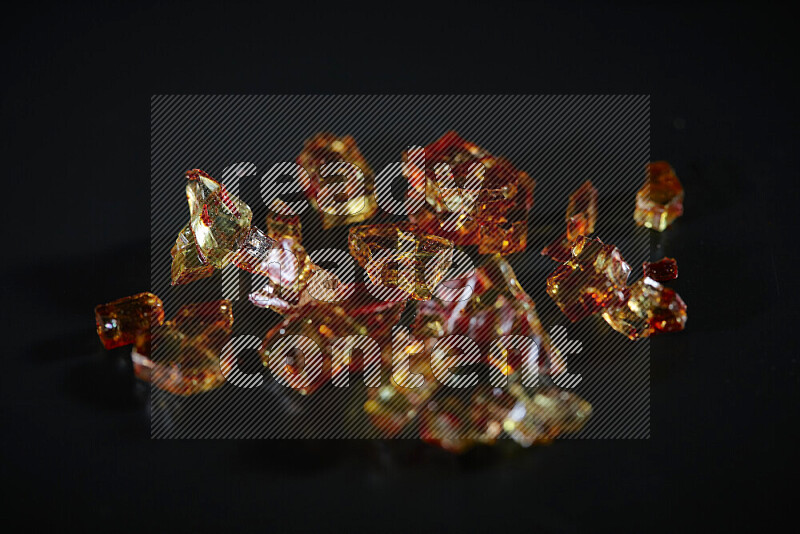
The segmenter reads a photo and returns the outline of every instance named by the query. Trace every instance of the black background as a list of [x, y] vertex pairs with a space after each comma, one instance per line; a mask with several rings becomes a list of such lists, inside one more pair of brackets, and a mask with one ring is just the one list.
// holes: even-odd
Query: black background
[[[3, 13], [2, 103], [4, 212], [3, 245], [2, 500], [7, 522], [19, 519], [29, 530], [68, 526], [122, 530], [304, 530], [447, 531], [494, 530], [549, 532], [767, 528], [794, 508], [795, 457], [798, 379], [794, 275], [798, 195], [795, 29], [791, 15], [763, 3], [753, 7], [691, 4], [584, 6], [567, 2], [554, 7], [520, 4], [434, 8], [430, 4], [350, 7], [337, 5], [169, 6], [141, 1], [136, 7], [109, 9], [99, 3], [58, 7], [36, 5]], [[104, 354], [92, 330], [93, 305], [142, 290], [148, 283], [150, 95], [172, 93], [619, 93], [652, 95], [652, 156], [673, 162], [687, 189], [686, 215], [658, 241], [681, 265], [681, 278], [674, 284], [690, 307], [687, 331], [652, 341], [651, 440], [569, 441], [521, 452], [479, 450], [456, 458], [414, 442], [149, 441], [149, 418], [125, 363], [125, 350]]]

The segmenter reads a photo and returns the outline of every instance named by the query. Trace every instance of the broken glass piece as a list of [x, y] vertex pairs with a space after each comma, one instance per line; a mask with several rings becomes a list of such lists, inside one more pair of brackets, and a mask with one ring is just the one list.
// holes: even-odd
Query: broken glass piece
[[679, 216], [683, 213], [684, 190], [672, 167], [666, 161], [659, 161], [648, 164], [646, 182], [637, 194], [634, 218], [638, 225], [659, 231], [663, 231]]
[[[308, 172], [310, 182], [307, 186], [306, 193], [311, 204], [320, 214], [324, 230], [335, 226], [362, 222], [373, 216], [377, 209], [377, 203], [375, 197], [375, 179], [372, 171], [351, 136], [338, 137], [328, 132], [321, 132], [306, 141], [296, 162]], [[322, 167], [327, 164], [334, 164], [340, 162], [359, 168], [363, 177], [363, 184], [352, 176], [348, 178], [346, 170], [342, 169], [323, 177]], [[343, 205], [337, 206], [336, 213], [330, 213], [320, 208], [321, 193], [333, 194], [332, 200]]]
[[222, 350], [232, 334], [233, 318], [230, 301], [224, 300], [191, 304], [181, 307], [173, 319], [149, 331], [139, 331], [132, 354], [135, 375], [139, 378], [152, 383], [154, 387], [178, 395], [191, 395], [211, 390], [221, 386], [225, 380], [221, 369], [220, 358]]
[[217, 268], [223, 268], [232, 261], [233, 257], [249, 234], [252, 217], [252, 211], [248, 205], [227, 191], [225, 187], [202, 171], [195, 169], [186, 173], [187, 180], [186, 193], [190, 211], [190, 224], [201, 259]]
[[[520, 285], [519, 281], [509, 263], [499, 253], [486, 258], [483, 263], [468, 277], [443, 283], [453, 291], [449, 298], [463, 298], [463, 300], [447, 300], [435, 297], [426, 301], [417, 303], [417, 312], [413, 329], [415, 338], [435, 341], [439, 338], [454, 334], [468, 337], [477, 343], [481, 353], [487, 358], [487, 363], [507, 376], [527, 366], [536, 366], [537, 373], [553, 375], [564, 371], [564, 360], [552, 344], [536, 312], [535, 303]], [[514, 335], [531, 340], [535, 345], [506, 351], [501, 358], [492, 352], [491, 347], [493, 341], [501, 337]], [[457, 291], [470, 291], [470, 293], [457, 293]]]
[[541, 254], [563, 263], [571, 259], [571, 249], [577, 239], [582, 236], [587, 236], [594, 232], [598, 210], [597, 205], [598, 192], [593, 186], [591, 181], [587, 180], [570, 196], [566, 212], [566, 232], [542, 250]]
[[349, 233], [349, 247], [351, 254], [359, 265], [364, 268], [374, 284], [389, 288], [397, 288], [417, 300], [427, 300], [431, 295], [431, 289], [435, 289], [452, 264], [453, 244], [448, 240], [422, 232], [417, 226], [409, 223], [402, 222], [394, 224], [368, 225], [352, 227]]
[[647, 262], [643, 263], [643, 276], [646, 278], [650, 278], [658, 282], [666, 282], [674, 280], [678, 278], [678, 268], [676, 260], [672, 258], [665, 257], [655, 262]]
[[176, 241], [171, 250], [172, 261], [171, 272], [171, 285], [177, 285], [186, 284], [212, 275], [214, 271], [214, 266], [204, 262], [198, 253], [197, 246], [191, 229], [191, 225], [187, 225], [180, 232]]
[[626, 284], [630, 271], [629, 265], [625, 263], [616, 247], [612, 245], [605, 245], [598, 239], [579, 237], [572, 248], [571, 259], [557, 268], [547, 279], [547, 292], [567, 317], [574, 322], [599, 312], [606, 306], [612, 307], [624, 302]]
[[[493, 156], [473, 143], [466, 141], [452, 130], [425, 148], [424, 168], [418, 161], [414, 166], [410, 160], [406, 174], [415, 195], [424, 194], [426, 201], [422, 209], [410, 215], [411, 221], [420, 225], [426, 232], [444, 237], [459, 245], [479, 245], [481, 241], [480, 230], [485, 221], [491, 221], [512, 224], [527, 221], [527, 212], [532, 208], [534, 183], [527, 174], [517, 169], [506, 159]], [[525, 233], [527, 225], [516, 225], [515, 234]], [[496, 252], [493, 240], [484, 245], [484, 249]], [[524, 246], [524, 238], [516, 237], [517, 246]]]
[[137, 335], [141, 331], [149, 331], [151, 327], [162, 324], [164, 318], [163, 303], [155, 294], [145, 292], [106, 303], [95, 307], [96, 329], [100, 339], [106, 349], [110, 349], [134, 343]]
[[616, 330], [632, 340], [636, 340], [656, 334], [684, 330], [687, 319], [687, 306], [673, 289], [666, 288], [651, 278], [644, 278], [630, 286], [628, 300], [621, 305], [606, 309], [603, 314], [603, 318]]

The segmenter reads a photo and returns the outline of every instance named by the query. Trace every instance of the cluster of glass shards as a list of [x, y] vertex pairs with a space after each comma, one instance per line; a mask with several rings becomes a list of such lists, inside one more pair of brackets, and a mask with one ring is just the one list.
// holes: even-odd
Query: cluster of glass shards
[[[302, 184], [325, 229], [349, 224], [348, 252], [367, 275], [363, 283], [344, 282], [314, 263], [304, 247], [300, 217], [283, 200], [270, 204], [264, 233], [252, 224], [252, 209], [202, 170], [186, 172], [189, 221], [179, 233], [172, 250], [171, 284], [189, 284], [231, 264], [257, 276], [248, 302], [281, 315], [281, 321], [265, 333], [258, 355], [275, 380], [303, 395], [311, 395], [325, 385], [346, 386], [353, 373], [363, 373], [367, 388], [362, 408], [378, 436], [389, 437], [412, 434], [452, 452], [461, 452], [476, 444], [491, 444], [504, 434], [523, 446], [550, 442], [562, 433], [580, 430], [593, 411], [588, 401], [552, 385], [566, 365], [538, 318], [535, 305], [504, 256], [526, 249], [528, 213], [532, 206], [534, 181], [510, 162], [450, 132], [420, 151], [406, 154], [402, 172], [408, 182], [408, 206], [418, 206], [404, 223], [363, 224], [377, 212], [375, 177], [352, 137], [321, 133], [307, 140], [297, 160], [306, 172]], [[684, 329], [687, 307], [674, 291], [660, 284], [677, 278], [677, 263], [671, 257], [643, 265], [644, 278], [629, 285], [630, 268], [617, 248], [592, 237], [598, 217], [598, 190], [587, 180], [569, 197], [563, 234], [541, 252], [560, 263], [547, 280], [547, 293], [571, 321], [600, 314], [608, 324], [631, 339]], [[107, 350], [131, 344], [134, 375], [164, 391], [180, 396], [200, 394], [222, 386], [233, 359], [222, 354], [233, 334], [233, 308], [228, 300], [185, 304], [166, 322], [162, 300], [149, 292], [96, 306], [97, 333]], [[683, 190], [668, 163], [650, 164], [646, 184], [637, 196], [635, 218], [640, 225], [663, 231], [682, 211]], [[483, 256], [477, 267], [448, 280], [457, 247], [473, 247]], [[448, 373], [448, 361], [465, 356], [469, 373]], [[414, 307], [413, 321], [400, 325], [405, 308]], [[475, 374], [488, 379], [465, 390]], [[287, 343], [302, 338], [302, 347]], [[381, 370], [392, 369], [390, 381]]]
[[524, 172], [519, 170], [507, 159], [495, 156], [451, 131], [424, 149], [424, 157], [416, 157], [412, 154], [406, 154], [405, 173], [410, 185], [409, 195], [412, 200], [424, 198], [421, 209], [411, 210], [410, 219], [431, 234], [447, 238], [459, 246], [477, 245], [480, 254], [499, 253], [505, 255], [525, 250], [527, 243], [527, 215], [533, 204], [534, 181]]

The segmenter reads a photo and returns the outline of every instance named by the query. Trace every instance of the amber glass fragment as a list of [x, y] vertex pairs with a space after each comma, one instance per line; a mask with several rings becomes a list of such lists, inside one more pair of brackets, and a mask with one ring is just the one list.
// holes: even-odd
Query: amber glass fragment
[[153, 386], [177, 395], [192, 395], [220, 387], [225, 381], [220, 365], [221, 351], [232, 335], [233, 318], [230, 301], [225, 300], [185, 305], [180, 308], [173, 319], [150, 331], [142, 331], [137, 336], [132, 356], [134, 371], [140, 379], [151, 382]]
[[547, 279], [547, 292], [567, 317], [574, 322], [599, 312], [605, 307], [614, 306], [625, 300], [626, 281], [630, 273], [630, 267], [622, 258], [617, 248], [612, 245], [605, 245], [598, 239], [591, 239], [581, 236], [576, 241], [571, 253], [571, 259], [557, 268]]
[[[297, 158], [297, 163], [308, 172], [310, 182], [307, 186], [306, 190], [310, 203], [320, 214], [323, 228], [327, 229], [336, 226], [362, 222], [373, 216], [377, 209], [377, 203], [375, 199], [375, 179], [372, 171], [351, 136], [338, 137], [332, 133], [322, 132], [305, 141], [303, 149]], [[363, 185], [352, 179], [348, 181], [341, 171], [327, 176], [322, 176], [322, 167], [327, 164], [335, 164], [341, 162], [355, 166], [363, 173]], [[344, 204], [337, 209], [337, 213], [329, 213], [319, 207], [323, 187], [333, 192], [335, 202]]]
[[663, 231], [679, 216], [683, 213], [684, 190], [672, 167], [666, 162], [661, 161], [648, 164], [645, 184], [637, 194], [634, 218], [638, 225], [659, 231]]
[[[266, 334], [260, 353], [264, 366], [270, 366], [274, 373], [282, 373], [286, 384], [302, 394], [310, 394], [331, 379], [332, 372], [343, 371], [342, 367], [333, 368], [333, 357], [332, 350], [335, 340], [350, 336], [364, 336], [376, 342], [378, 347], [391, 346], [390, 329], [399, 321], [405, 302], [392, 302], [388, 303], [375, 300], [360, 286], [351, 298], [339, 303], [308, 302], [292, 310], [283, 321]], [[275, 348], [277, 343], [287, 336], [301, 336], [312, 341], [320, 352], [321, 364], [317, 369], [310, 368], [306, 355], [284, 354], [282, 360]], [[364, 355], [348, 353], [345, 365], [353, 372], [360, 371], [364, 364]]]
[[488, 254], [499, 253], [503, 255], [507, 255], [525, 250], [527, 241], [527, 221], [524, 220], [513, 222], [503, 219], [497, 222], [491, 221], [483, 221], [480, 226], [479, 254]]
[[369, 225], [351, 227], [349, 235], [349, 247], [351, 254], [359, 265], [363, 267], [374, 284], [399, 289], [415, 300], [424, 300], [430, 298], [432, 289], [436, 287], [452, 264], [453, 244], [448, 240], [422, 232], [417, 226], [409, 223]]
[[653, 263], [647, 262], [643, 263], [643, 275], [646, 279], [648, 277], [658, 282], [666, 282], [674, 280], [678, 278], [678, 268], [676, 260], [672, 258], [665, 257]]
[[598, 211], [597, 202], [598, 192], [588, 180], [570, 195], [566, 213], [566, 231], [556, 241], [542, 249], [541, 254], [560, 262], [567, 262], [571, 257], [571, 249], [578, 237], [587, 236], [594, 232]]
[[195, 169], [186, 173], [187, 180], [186, 193], [190, 211], [190, 223], [200, 257], [206, 262], [217, 268], [223, 268], [232, 261], [233, 257], [249, 234], [252, 217], [252, 212], [249, 206], [227, 191], [226, 188], [202, 171]]
[[[449, 132], [425, 148], [425, 158], [414, 165], [409, 165], [406, 174], [412, 186], [410, 194], [420, 195], [424, 194], [426, 201], [423, 208], [409, 216], [411, 221], [420, 225], [426, 232], [444, 237], [459, 245], [483, 245], [483, 250], [500, 251], [494, 244], [500, 245], [503, 240], [498, 241], [482, 239], [481, 230], [486, 221], [515, 225], [516, 247], [524, 248], [527, 214], [533, 203], [533, 191], [534, 183], [527, 174], [517, 169], [506, 159], [493, 156], [475, 144], [467, 141], [454, 132]], [[486, 236], [498, 233], [496, 223], [493, 231], [486, 232]], [[512, 247], [509, 252], [517, 251]]]
[[149, 331], [151, 327], [161, 324], [164, 319], [163, 302], [154, 294], [146, 292], [113, 301], [102, 305], [98, 305], [95, 309], [96, 326], [98, 335], [105, 348], [110, 349], [134, 343], [137, 335], [141, 331]]
[[680, 331], [684, 329], [687, 318], [687, 307], [680, 297], [674, 290], [664, 287], [653, 279], [645, 278], [633, 284], [629, 289], [629, 297], [626, 302], [619, 306], [609, 308], [604, 311], [603, 318], [616, 330], [632, 340], [648, 337], [655, 334]]
[[[528, 365], [536, 365], [539, 374], [556, 374], [563, 371], [563, 360], [552, 344], [536, 312], [534, 301], [523, 289], [509, 263], [498, 254], [487, 257], [471, 276], [454, 281], [445, 282], [445, 286], [453, 290], [470, 292], [447, 295], [454, 300], [435, 298], [418, 303], [413, 335], [418, 338], [434, 341], [439, 338], [454, 334], [468, 337], [477, 343], [488, 364], [496, 368], [504, 375], [509, 375]], [[491, 350], [492, 343], [500, 337], [513, 335], [531, 340], [535, 345], [523, 350], [508, 351], [503, 359], [495, 356]]]
[[205, 263], [198, 253], [196, 243], [191, 229], [191, 225], [187, 225], [179, 234], [171, 250], [172, 261], [171, 272], [171, 285], [178, 285], [186, 284], [212, 275], [214, 271], [214, 266], [210, 264]]

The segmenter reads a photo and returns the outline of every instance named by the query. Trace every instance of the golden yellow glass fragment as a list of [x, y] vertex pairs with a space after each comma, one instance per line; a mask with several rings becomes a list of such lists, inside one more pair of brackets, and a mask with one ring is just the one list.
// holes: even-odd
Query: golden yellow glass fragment
[[675, 219], [683, 213], [684, 190], [672, 167], [666, 161], [660, 161], [647, 164], [647, 175], [645, 184], [637, 194], [634, 218], [637, 224], [660, 232], [665, 230]]
[[[499, 253], [487, 257], [471, 276], [452, 282], [446, 282], [446, 286], [454, 290], [462, 290], [466, 287], [471, 288], [471, 293], [462, 300], [446, 300], [435, 298], [418, 303], [413, 335], [421, 339], [435, 339], [454, 334], [468, 337], [477, 343], [488, 364], [507, 376], [532, 363], [532, 356], [536, 358], [537, 371], [543, 374], [555, 375], [564, 371], [563, 358], [553, 345], [538, 316], [534, 302], [521, 286], [510, 264]], [[511, 351], [502, 358], [496, 356], [491, 349], [492, 342], [500, 337], [513, 335], [529, 339], [537, 346], [527, 353], [521, 350]], [[452, 299], [461, 298], [462, 294], [452, 293]]]
[[186, 194], [190, 210], [190, 224], [201, 259], [217, 268], [223, 268], [233, 260], [235, 254], [249, 235], [252, 216], [252, 212], [249, 206], [227, 191], [225, 187], [202, 171], [195, 169], [186, 173], [187, 180]]
[[581, 236], [576, 241], [571, 252], [571, 259], [557, 268], [547, 279], [547, 292], [567, 317], [574, 322], [599, 312], [605, 307], [612, 307], [624, 301], [627, 279], [630, 273], [630, 266], [624, 262], [618, 249], [612, 245], [604, 245], [602, 241]]
[[525, 250], [527, 242], [527, 220], [521, 220], [514, 222], [509, 221], [504, 218], [499, 221], [484, 221], [480, 223], [479, 238], [479, 254], [491, 254], [498, 253], [503, 255], [507, 255]]
[[[348, 136], [339, 137], [329, 132], [320, 132], [306, 141], [296, 162], [308, 172], [310, 183], [306, 184], [306, 192], [311, 205], [320, 213], [323, 229], [327, 229], [336, 226], [362, 222], [373, 216], [377, 209], [377, 203], [375, 197], [375, 177], [352, 137]], [[327, 164], [339, 163], [340, 162], [355, 166], [362, 172], [363, 184], [355, 180], [349, 180], [340, 172], [322, 176], [322, 167]], [[329, 213], [321, 209], [318, 200], [323, 188], [336, 190], [332, 198], [339, 206], [336, 213]], [[336, 184], [345, 184], [339, 191]]]
[[172, 260], [171, 273], [171, 285], [179, 285], [189, 283], [212, 275], [214, 271], [214, 266], [204, 262], [199, 255], [192, 231], [191, 225], [187, 225], [179, 234], [171, 251]]
[[656, 334], [684, 330], [687, 319], [687, 306], [673, 289], [666, 288], [651, 278], [645, 278], [638, 281], [629, 287], [629, 295], [627, 301], [619, 306], [606, 309], [603, 314], [603, 318], [616, 330], [632, 340], [636, 340]]
[[358, 264], [363, 267], [374, 284], [389, 288], [397, 288], [417, 300], [427, 300], [452, 265], [453, 245], [449, 240], [424, 233], [414, 224], [402, 222], [394, 224], [368, 225], [352, 227], [349, 233], [349, 251]]
[[139, 332], [149, 332], [152, 326], [160, 325], [164, 320], [163, 302], [155, 295], [148, 292], [138, 294], [123, 298], [104, 304], [96, 306], [95, 313], [97, 333], [106, 350], [134, 343]]
[[142, 331], [137, 336], [132, 356], [136, 377], [152, 383], [154, 387], [178, 395], [191, 395], [211, 390], [221, 386], [225, 380], [220, 365], [221, 351], [232, 335], [233, 318], [230, 301], [225, 300], [191, 304], [181, 308], [173, 319], [147, 332]]

